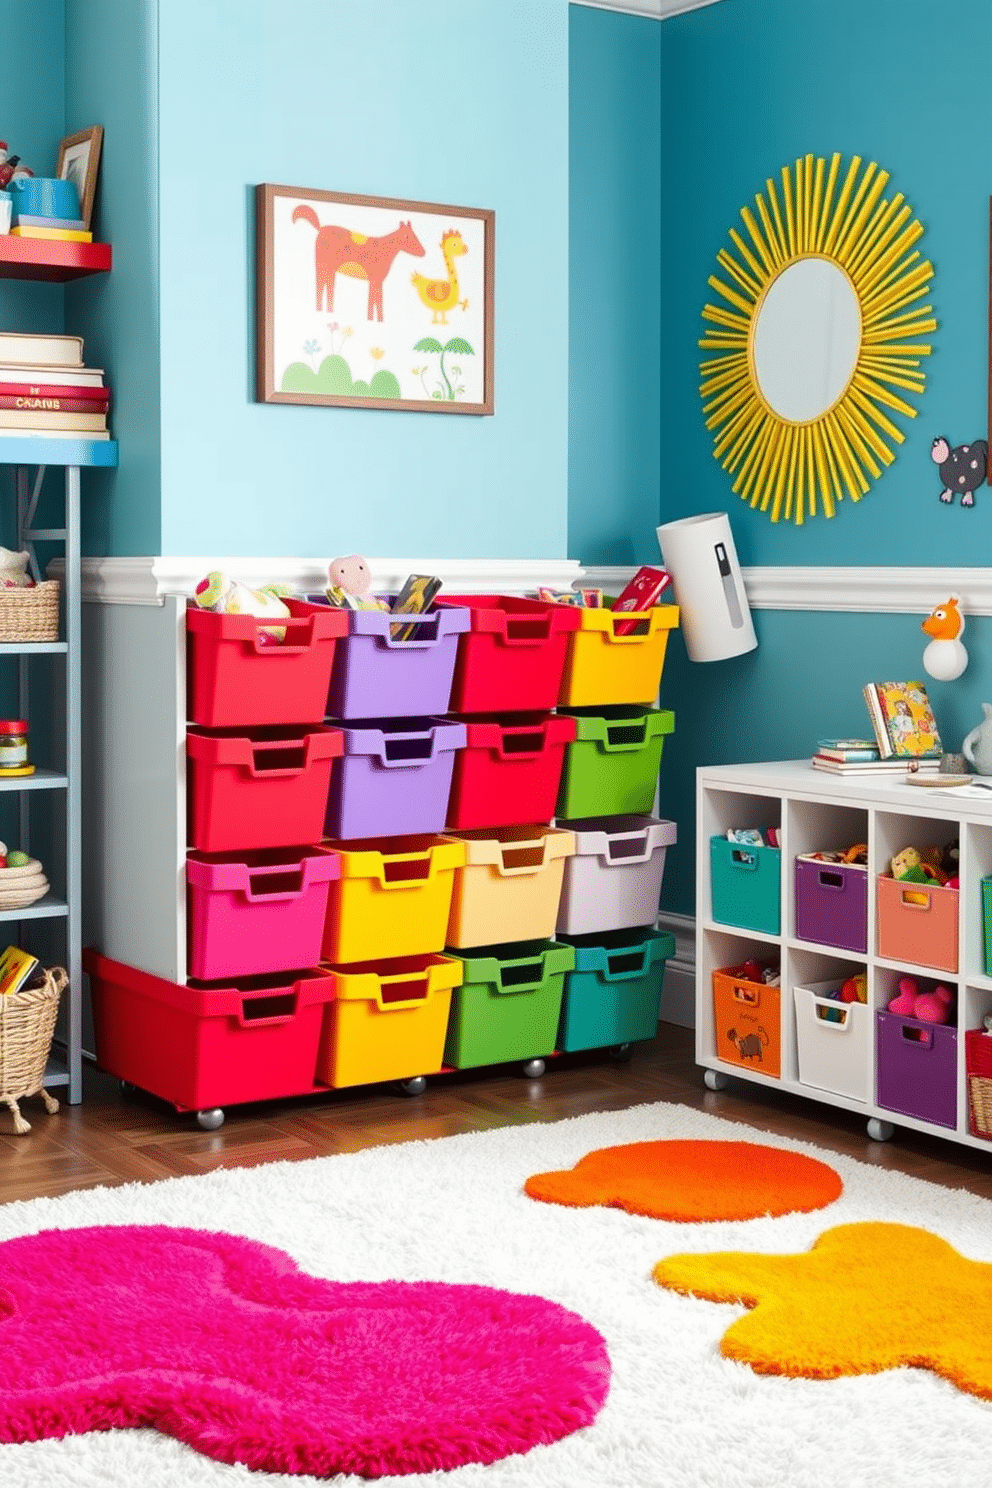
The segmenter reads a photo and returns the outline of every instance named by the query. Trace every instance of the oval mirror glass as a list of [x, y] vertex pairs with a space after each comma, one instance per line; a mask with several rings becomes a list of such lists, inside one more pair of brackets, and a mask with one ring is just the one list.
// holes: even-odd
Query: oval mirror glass
[[788, 422], [801, 423], [823, 416], [843, 394], [855, 369], [861, 342], [861, 314], [858, 298], [847, 275], [834, 262], [810, 256], [788, 265], [772, 282], [759, 307], [752, 330], [752, 354], [754, 370], [761, 394], [774, 413]]

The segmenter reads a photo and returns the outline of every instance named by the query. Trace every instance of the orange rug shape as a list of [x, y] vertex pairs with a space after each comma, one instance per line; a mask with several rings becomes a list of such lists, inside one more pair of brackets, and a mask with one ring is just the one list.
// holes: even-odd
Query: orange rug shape
[[969, 1260], [932, 1232], [899, 1224], [857, 1223], [826, 1230], [807, 1253], [782, 1255], [736, 1253], [676, 1255], [658, 1263], [652, 1274], [663, 1287], [716, 1302], [735, 1303], [753, 1309], [728, 1327], [719, 1345], [723, 1356], [748, 1364], [757, 1373], [824, 1379], [874, 1373], [903, 1366], [930, 1369], [966, 1392], [992, 1400], [992, 1264]]
[[573, 1169], [532, 1175], [524, 1184], [525, 1192], [535, 1199], [575, 1207], [600, 1206], [620, 1208], [629, 1213], [675, 1222], [731, 1221], [812, 1211], [834, 1202], [841, 1194], [842, 1182], [836, 1171], [821, 1161], [796, 1152], [755, 1143], [711, 1140], [669, 1140], [635, 1143], [595, 1150], [582, 1158]]

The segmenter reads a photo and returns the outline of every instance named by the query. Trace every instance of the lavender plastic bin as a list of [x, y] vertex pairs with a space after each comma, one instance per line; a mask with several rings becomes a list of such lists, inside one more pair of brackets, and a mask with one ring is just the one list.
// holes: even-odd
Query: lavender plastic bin
[[[450, 607], [402, 617], [403, 623], [414, 626], [414, 634], [407, 640], [393, 640], [390, 629], [400, 618], [385, 611], [349, 611], [349, 632], [336, 646], [326, 713], [338, 719], [364, 719], [420, 716], [447, 712], [449, 708], [459, 635], [469, 630], [472, 612], [466, 607]], [[309, 603], [327, 603], [323, 595], [307, 595]]]
[[931, 1024], [879, 1010], [877, 1014], [877, 1102], [880, 1107], [938, 1125], [955, 1128], [957, 1116], [956, 1089], [956, 1053], [957, 1031], [953, 1026]]
[[324, 835], [337, 839], [441, 833], [446, 821], [456, 751], [466, 746], [466, 725], [437, 718], [411, 717], [403, 719], [372, 719], [343, 728], [344, 752], [331, 784]]
[[847, 949], [864, 954], [867, 949], [867, 869], [863, 867], [797, 858], [795, 864], [795, 890], [796, 934], [801, 940]]

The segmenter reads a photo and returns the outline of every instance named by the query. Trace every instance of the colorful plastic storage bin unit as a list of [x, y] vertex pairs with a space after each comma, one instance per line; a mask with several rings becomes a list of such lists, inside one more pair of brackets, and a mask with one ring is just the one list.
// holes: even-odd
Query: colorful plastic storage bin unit
[[575, 834], [575, 853], [565, 862], [557, 932], [572, 936], [654, 924], [657, 919], [667, 848], [676, 842], [676, 823], [646, 815], [630, 814], [560, 821]]
[[914, 883], [883, 875], [878, 877], [876, 885], [878, 955], [885, 957], [955, 973], [958, 967], [959, 890], [932, 883]]
[[482, 947], [463, 957], [464, 983], [454, 991], [444, 1053], [444, 1063], [457, 1069], [542, 1057], [554, 1052], [566, 972], [574, 968], [575, 954], [573, 947], [547, 940]]
[[329, 788], [325, 835], [332, 838], [361, 838], [439, 833], [446, 824], [456, 754], [465, 747], [466, 729], [462, 723], [436, 718], [410, 718], [402, 719], [374, 719], [342, 727], [343, 757]]
[[635, 813], [642, 814], [652, 811], [665, 736], [674, 731], [673, 712], [634, 705], [618, 705], [596, 709], [570, 710], [566, 716], [576, 719], [576, 737], [567, 747], [556, 816], [565, 819]]
[[97, 1058], [101, 1069], [183, 1109], [192, 1111], [305, 1094], [319, 1088], [317, 1064], [324, 1014], [334, 995], [334, 982], [319, 969], [248, 979], [232, 986], [222, 982], [177, 984], [87, 950], [83, 965], [90, 978]]
[[[664, 605], [634, 614], [616, 614], [609, 608], [579, 608], [580, 627], [570, 636], [559, 701], [565, 707], [630, 703], [654, 704], [662, 677], [669, 633], [678, 623], [679, 611], [676, 605]], [[630, 634], [618, 634], [616, 630], [631, 627]]]
[[465, 844], [443, 836], [422, 836], [324, 842], [325, 848], [340, 857], [340, 876], [330, 884], [320, 960], [334, 965], [441, 952], [444, 946], [450, 912], [455, 870], [465, 865]]
[[751, 980], [740, 966], [713, 971], [713, 986], [716, 1052], [721, 1060], [755, 1070], [767, 1076], [779, 1078], [781, 1070], [780, 1034], [781, 1018], [780, 987]]
[[465, 746], [455, 757], [447, 824], [451, 829], [468, 829], [551, 821], [554, 815], [567, 745], [577, 736], [574, 719], [550, 714], [512, 714], [499, 718], [465, 720]]
[[271, 728], [211, 733], [196, 729], [187, 730], [187, 767], [188, 839], [190, 847], [205, 852], [224, 852], [247, 847], [254, 850], [311, 844], [322, 838], [333, 762], [343, 754], [343, 739], [339, 729], [316, 727], [290, 731]]
[[186, 613], [188, 719], [196, 725], [213, 728], [318, 723], [323, 721], [336, 648], [348, 631], [348, 613], [328, 607], [321, 610], [302, 601], [286, 599], [292, 617], [285, 622], [283, 639], [272, 639], [273, 618], [211, 612], [189, 605]]
[[187, 975], [202, 980], [256, 975], [316, 966], [320, 959], [329, 885], [340, 873], [339, 859], [332, 853], [313, 848], [298, 851], [277, 850], [212, 855], [192, 853], [187, 856]]
[[441, 1067], [452, 993], [463, 977], [462, 962], [442, 955], [422, 955], [325, 968], [333, 990], [333, 1000], [327, 1006], [317, 1064], [319, 1079], [335, 1088], [392, 1080], [403, 1080], [437, 1072]]
[[[403, 616], [403, 624], [414, 632], [407, 640], [392, 637], [396, 617], [379, 610], [347, 611], [347, 635], [336, 648], [325, 712], [336, 719], [363, 719], [443, 714], [449, 709], [459, 638], [469, 627], [470, 615], [467, 609], [448, 606]], [[308, 596], [317, 606], [328, 604], [323, 596]]]
[[503, 827], [460, 833], [457, 839], [465, 846], [465, 867], [456, 868], [447, 937], [448, 947], [463, 948], [505, 942], [544, 939], [554, 935], [565, 868], [576, 842], [571, 831], [540, 825]]
[[577, 607], [501, 595], [439, 595], [437, 607], [468, 607], [471, 616], [469, 629], [460, 639], [450, 706], [452, 712], [464, 714], [552, 710], [558, 702], [569, 637], [580, 625], [580, 613]]
[[835, 863], [801, 856], [795, 859], [795, 895], [796, 933], [799, 938], [814, 943], [835, 946], [864, 954], [867, 949], [867, 869], [864, 865]]
[[715, 835], [710, 840], [712, 918], [717, 922], [774, 934], [779, 934], [781, 915], [781, 850], [775, 847], [737, 843]]
[[793, 987], [798, 1049], [798, 1074], [801, 1083], [861, 1101], [869, 1100], [869, 1080], [871, 1015], [868, 1006], [859, 1002], [842, 1003], [826, 995], [839, 985], [839, 979]]
[[656, 1037], [666, 962], [675, 952], [674, 936], [647, 927], [565, 938], [575, 951], [575, 968], [566, 974], [557, 1047], [567, 1052], [627, 1044]]
[[949, 1025], [936, 1025], [877, 1010], [877, 1102], [880, 1107], [935, 1124], [954, 1128], [957, 1118], [957, 1029]]

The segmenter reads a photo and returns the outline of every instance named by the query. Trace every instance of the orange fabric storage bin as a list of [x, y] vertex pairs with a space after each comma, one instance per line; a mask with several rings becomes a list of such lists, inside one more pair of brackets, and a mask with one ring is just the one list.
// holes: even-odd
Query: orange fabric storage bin
[[334, 1000], [326, 1006], [317, 1064], [317, 1078], [335, 1088], [410, 1078], [437, 1072], [441, 1067], [453, 988], [462, 984], [463, 961], [434, 954], [322, 967], [334, 986]]
[[715, 970], [712, 975], [713, 986], [716, 1054], [722, 1060], [776, 1078], [781, 1075], [780, 1030], [781, 988], [777, 986], [751, 980], [742, 974], [742, 967]]
[[959, 890], [936, 884], [897, 880], [887, 874], [877, 878], [877, 953], [883, 957], [954, 973], [958, 971], [958, 946]]

